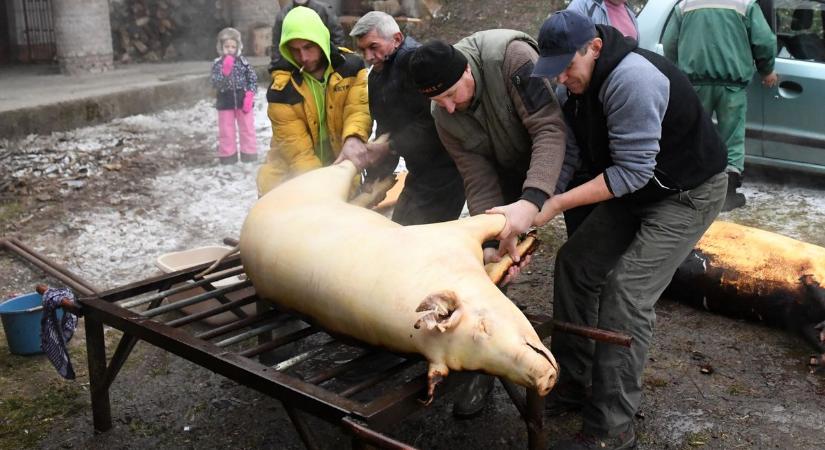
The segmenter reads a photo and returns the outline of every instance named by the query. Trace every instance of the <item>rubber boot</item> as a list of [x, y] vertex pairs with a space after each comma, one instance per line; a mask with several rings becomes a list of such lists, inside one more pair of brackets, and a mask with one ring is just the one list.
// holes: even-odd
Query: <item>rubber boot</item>
[[221, 165], [232, 165], [237, 163], [238, 161], [238, 155], [237, 153], [230, 156], [220, 156], [219, 159]]
[[727, 172], [728, 178], [728, 184], [726, 196], [722, 209], [723, 212], [727, 212], [745, 205], [746, 201], [744, 194], [737, 192], [737, 188], [741, 187], [742, 182], [742, 178], [741, 174], [734, 172]]
[[240, 158], [241, 162], [246, 163], [252, 163], [257, 162], [259, 156], [255, 153], [240, 153]]
[[483, 374], [475, 374], [466, 384], [460, 398], [454, 403], [453, 410], [453, 414], [456, 418], [463, 419], [473, 418], [481, 413], [494, 386], [495, 377]]

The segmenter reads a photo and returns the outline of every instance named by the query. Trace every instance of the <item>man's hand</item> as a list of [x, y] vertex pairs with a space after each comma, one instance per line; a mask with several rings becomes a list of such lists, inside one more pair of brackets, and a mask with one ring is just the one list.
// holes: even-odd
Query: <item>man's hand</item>
[[775, 71], [774, 71], [769, 74], [762, 77], [762, 85], [769, 88], [775, 86], [778, 80], [778, 76]]
[[369, 142], [365, 145], [367, 150], [366, 159], [366, 163], [368, 167], [374, 165], [381, 160], [390, 153], [390, 145], [388, 141], [381, 142]]
[[351, 136], [345, 139], [341, 152], [338, 157], [334, 162], [336, 164], [343, 162], [345, 160], [351, 160], [353, 163], [359, 171], [368, 166], [368, 161], [367, 148], [360, 138], [353, 136]]
[[[521, 270], [531, 262], [532, 256], [527, 254], [520, 262], [509, 267], [508, 271], [499, 283], [501, 287], [505, 286], [514, 280], [519, 275]], [[490, 248], [483, 248], [483, 261], [485, 265], [492, 262], [499, 262], [502, 258], [498, 249], [490, 247]], [[503, 248], [500, 244], [499, 248]]]
[[521, 199], [513, 203], [506, 205], [492, 208], [486, 211], [487, 214], [502, 214], [506, 217], [506, 222], [504, 227], [497, 237], [501, 242], [499, 246], [499, 255], [503, 255], [508, 252], [517, 264], [520, 260], [516, 250], [516, 245], [518, 236], [524, 233], [531, 227], [538, 212], [537, 206], [526, 200]]
[[546, 200], [540, 212], [538, 212], [534, 218], [532, 225], [538, 227], [544, 225], [562, 212], [560, 208], [558, 199], [562, 194], [551, 196]]

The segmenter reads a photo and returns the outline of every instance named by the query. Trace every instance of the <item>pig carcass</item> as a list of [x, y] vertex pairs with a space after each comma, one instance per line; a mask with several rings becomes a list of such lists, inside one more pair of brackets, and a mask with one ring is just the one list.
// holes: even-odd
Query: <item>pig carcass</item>
[[240, 234], [240, 252], [243, 265], [259, 296], [306, 317], [332, 333], [347, 335], [369, 344], [402, 353], [419, 353], [429, 361], [428, 400], [432, 399], [436, 384], [452, 370], [477, 370], [505, 378], [546, 395], [556, 383], [558, 365], [524, 315], [489, 279], [483, 267], [481, 243], [496, 236], [506, 224], [502, 215], [481, 215], [444, 223], [402, 227], [378, 213], [346, 203], [355, 169], [349, 161], [309, 172], [285, 183], [260, 198], [248, 214]]
[[825, 325], [825, 291], [822, 284], [825, 279], [825, 248], [800, 241], [774, 233], [728, 222], [716, 221], [709, 227], [692, 252], [679, 268], [664, 295], [707, 310], [738, 318], [756, 320], [801, 332], [821, 353], [825, 351], [825, 331], [820, 331]]

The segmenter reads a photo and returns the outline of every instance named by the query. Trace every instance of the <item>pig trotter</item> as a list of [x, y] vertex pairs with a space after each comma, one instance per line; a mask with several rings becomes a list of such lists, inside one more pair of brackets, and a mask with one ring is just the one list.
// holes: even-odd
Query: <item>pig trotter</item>
[[430, 405], [434, 398], [436, 386], [443, 381], [444, 377], [448, 374], [449, 370], [445, 365], [438, 365], [431, 364], [428, 371], [428, 379], [427, 398], [423, 400], [420, 400], [422, 404], [426, 406]]

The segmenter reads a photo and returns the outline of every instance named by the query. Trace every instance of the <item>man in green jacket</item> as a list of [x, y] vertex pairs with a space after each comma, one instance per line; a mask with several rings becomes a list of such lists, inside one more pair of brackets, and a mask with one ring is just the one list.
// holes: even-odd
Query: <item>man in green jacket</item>
[[745, 204], [744, 194], [735, 192], [742, 182], [745, 151], [746, 88], [754, 74], [754, 63], [765, 87], [773, 87], [778, 81], [774, 69], [776, 51], [776, 40], [756, 0], [728, 0], [722, 3], [716, 0], [684, 0], [676, 5], [673, 15], [666, 28], [663, 37], [664, 54], [687, 75], [694, 87], [705, 109], [711, 114], [716, 113], [717, 129], [728, 150], [728, 164], [726, 170], [729, 178], [728, 189], [723, 211], [729, 211]]

